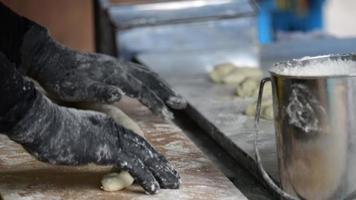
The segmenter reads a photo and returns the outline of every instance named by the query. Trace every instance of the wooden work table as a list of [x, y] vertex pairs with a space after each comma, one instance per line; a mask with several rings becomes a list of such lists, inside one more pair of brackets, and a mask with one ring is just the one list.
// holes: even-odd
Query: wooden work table
[[139, 186], [132, 186], [124, 191], [114, 192], [105, 192], [99, 189], [101, 177], [110, 171], [110, 167], [96, 166], [92, 165], [80, 167], [76, 167], [54, 166], [37, 161], [31, 156], [23, 150], [21, 146], [11, 141], [5, 135], [0, 135], [0, 193], [4, 200], [22, 199], [31, 200], [45, 200], [74, 199], [78, 200], [85, 199], [105, 200], [114, 199], [126, 200], [131, 199], [156, 199], [160, 200], [177, 199], [193, 199], [197, 200], [202, 199], [228, 199], [235, 200], [246, 199], [242, 193], [219, 171], [214, 166], [190, 140], [185, 135], [180, 129], [173, 124], [164, 121], [158, 117], [152, 115], [150, 111], [135, 101], [125, 99], [118, 106], [124, 110], [128, 115], [135, 119], [143, 130], [147, 139], [162, 153], [169, 159], [179, 172], [183, 182], [179, 190], [161, 190], [157, 195], [146, 195]]

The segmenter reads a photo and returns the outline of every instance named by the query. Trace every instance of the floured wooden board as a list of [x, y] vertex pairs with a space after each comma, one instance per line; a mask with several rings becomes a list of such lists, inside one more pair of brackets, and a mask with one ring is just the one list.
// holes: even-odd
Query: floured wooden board
[[171, 123], [168, 123], [153, 115], [144, 107], [132, 100], [126, 100], [118, 105], [130, 116], [137, 121], [145, 133], [145, 137], [161, 152], [168, 158], [180, 173], [183, 182], [180, 190], [161, 190], [157, 195], [146, 195], [139, 186], [132, 186], [126, 190], [117, 192], [104, 192], [99, 189], [101, 177], [109, 171], [111, 167], [101, 167], [92, 165], [83, 167], [64, 167], [48, 165], [35, 160], [18, 145], [9, 140], [6, 136], [0, 134], [0, 192], [4, 200], [11, 200], [15, 199], [24, 200], [58, 200], [62, 199], [85, 200], [89, 199], [102, 200], [118, 199], [123, 200], [143, 200], [147, 199], [160, 200], [178, 199], [181, 200], [199, 199], [244, 200], [246, 199], [236, 187], [220, 172], [211, 163], [184, 134], [181, 130]]

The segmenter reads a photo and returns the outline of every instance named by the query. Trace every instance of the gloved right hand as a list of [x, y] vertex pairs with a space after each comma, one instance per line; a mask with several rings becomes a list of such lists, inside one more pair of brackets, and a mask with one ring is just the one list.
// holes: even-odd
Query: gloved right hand
[[8, 136], [13, 140], [23, 145], [25, 149], [41, 161], [48, 162], [52, 164], [75, 165], [94, 163], [101, 165], [114, 165], [123, 170], [127, 170], [144, 189], [149, 193], [156, 193], [160, 187], [174, 189], [179, 187], [179, 175], [171, 166], [165, 158], [160, 154], [145, 140], [131, 131], [124, 128], [115, 123], [112, 119], [105, 115], [97, 112], [84, 111], [63, 107], [53, 104], [51, 101], [37, 92], [37, 97], [32, 107], [12, 130], [8, 132]]
[[1, 77], [6, 87], [0, 87], [0, 91], [10, 92], [7, 88], [12, 88], [16, 91], [7, 94], [24, 94], [23, 97], [31, 96], [30, 100], [18, 98], [18, 102], [5, 113], [0, 116], [0, 126], [9, 122], [14, 124], [10, 127], [0, 127], [0, 129], [12, 140], [22, 145], [25, 149], [39, 160], [53, 164], [66, 165], [81, 165], [91, 163], [102, 165], [114, 165], [121, 169], [128, 171], [143, 188], [149, 193], [155, 193], [161, 188], [165, 188], [174, 189], [179, 187], [180, 181], [180, 177], [176, 171], [163, 156], [159, 153], [143, 138], [117, 124], [109, 117], [101, 113], [89, 111], [85, 111], [58, 106], [35, 90], [33, 84], [23, 78], [19, 72], [12, 66], [8, 62], [5, 57], [0, 54], [0, 71], [8, 74]]

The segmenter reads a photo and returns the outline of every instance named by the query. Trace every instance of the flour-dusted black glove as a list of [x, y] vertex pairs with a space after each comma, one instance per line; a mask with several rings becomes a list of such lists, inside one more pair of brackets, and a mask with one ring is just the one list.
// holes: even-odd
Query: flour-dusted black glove
[[[89, 111], [85, 111], [69, 108], [59, 106], [53, 103], [40, 93], [35, 90], [32, 83], [24, 79], [20, 73], [9, 62], [1, 53], [0, 55], [0, 77], [2, 81], [0, 88], [0, 94], [7, 96], [12, 102], [5, 107], [0, 104], [0, 132], [5, 134], [14, 141], [22, 145], [25, 149], [39, 160], [53, 164], [66, 165], [81, 165], [91, 163], [95, 163], [101, 165], [114, 165], [121, 169], [128, 171], [143, 188], [149, 193], [155, 193], [161, 188], [175, 189], [179, 187], [180, 182], [180, 178], [178, 174], [171, 166], [165, 158], [160, 154], [143, 138], [115, 123], [113, 119], [101, 113]], [[0, 102], [6, 103], [1, 95]]]
[[186, 101], [172, 90], [168, 86], [159, 76], [147, 68], [133, 63], [119, 61], [112, 57], [100, 54], [88, 53], [82, 53], [63, 46], [52, 39], [47, 30], [47, 29], [25, 18], [18, 15], [2, 4], [0, 2], [0, 23], [2, 27], [0, 30], [0, 52], [4, 53], [12, 62], [17, 64], [18, 69], [25, 75], [27, 75], [38, 81], [46, 90], [50, 95], [63, 101], [69, 101], [74, 102], [78, 101], [111, 102], [119, 100], [122, 94], [136, 98], [151, 109], [155, 114], [161, 114], [167, 118], [172, 118], [171, 114], [167, 109], [166, 105], [174, 109], [181, 109], [186, 107]]
[[111, 102], [119, 100], [122, 94], [136, 98], [142, 103], [147, 106], [156, 114], [161, 114], [168, 118], [172, 118], [171, 114], [166, 107], [166, 104], [173, 109], [180, 109], [185, 108], [186, 102], [172, 90], [166, 84], [159, 76], [147, 68], [137, 64], [120, 61], [110, 56], [92, 53], [82, 53], [63, 46], [52, 39], [45, 28], [38, 25], [34, 24], [25, 35], [21, 49], [21, 71], [37, 80], [51, 95], [65, 101], [88, 101]]
[[114, 165], [121, 169], [128, 171], [143, 188], [149, 193], [156, 193], [161, 188], [175, 189], [179, 187], [179, 175], [170, 165], [166, 159], [161, 155], [146, 141], [141, 137], [131, 131], [126, 129], [115, 123], [112, 119], [105, 115], [97, 112], [83, 111], [59, 106], [52, 103], [46, 98], [38, 93], [36, 99], [32, 107], [18, 124], [8, 132], [8, 136], [13, 140], [23, 145], [24, 148], [38, 159], [52, 164], [69, 165], [80, 165], [93, 163], [101, 165]]

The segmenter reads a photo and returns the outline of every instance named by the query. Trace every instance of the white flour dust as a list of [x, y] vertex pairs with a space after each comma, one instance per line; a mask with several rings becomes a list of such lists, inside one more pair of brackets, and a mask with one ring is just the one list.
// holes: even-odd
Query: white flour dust
[[290, 62], [277, 64], [273, 66], [270, 70], [272, 72], [280, 75], [295, 76], [306, 76], [304, 77], [313, 76], [345, 76], [356, 75], [356, 62], [349, 60], [336, 60], [328, 59], [320, 61], [321, 60], [308, 60], [308, 64], [303, 64], [303, 61], [307, 60], [310, 57], [307, 57], [302, 59], [297, 61], [297, 60]]

